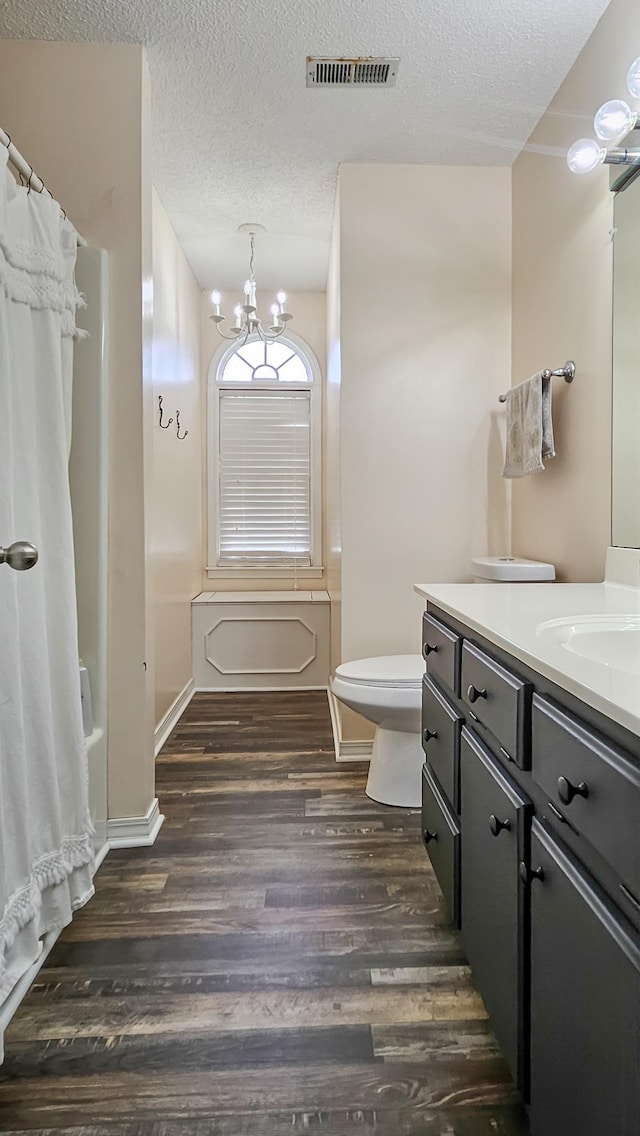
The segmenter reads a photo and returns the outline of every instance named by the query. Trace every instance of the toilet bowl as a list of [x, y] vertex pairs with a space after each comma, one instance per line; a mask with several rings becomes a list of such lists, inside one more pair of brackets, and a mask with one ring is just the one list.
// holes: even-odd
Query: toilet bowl
[[393, 655], [358, 660], [338, 666], [330, 686], [336, 698], [376, 725], [366, 793], [370, 798], [384, 804], [406, 807], [419, 807], [421, 803], [421, 771], [424, 759], [421, 743], [421, 690], [424, 662], [420, 655]]

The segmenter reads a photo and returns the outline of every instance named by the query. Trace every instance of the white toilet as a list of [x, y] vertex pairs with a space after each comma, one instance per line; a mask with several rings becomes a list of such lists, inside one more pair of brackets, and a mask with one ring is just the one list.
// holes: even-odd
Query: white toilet
[[[416, 808], [421, 804], [421, 773], [424, 757], [421, 742], [421, 721], [422, 681], [425, 665], [421, 655], [390, 655], [359, 660], [339, 665], [331, 682], [331, 688], [336, 698], [374, 724], [376, 728], [366, 790], [368, 796], [383, 804]], [[471, 572], [475, 581], [483, 583], [543, 582], [555, 580], [554, 565], [535, 561], [509, 557], [482, 557], [471, 560]]]
[[384, 656], [359, 660], [339, 665], [330, 686], [336, 698], [376, 725], [373, 748], [366, 790], [367, 795], [380, 803], [408, 807], [418, 807], [421, 802], [421, 770], [424, 759], [421, 743], [421, 688], [424, 665], [423, 657], [417, 654]]

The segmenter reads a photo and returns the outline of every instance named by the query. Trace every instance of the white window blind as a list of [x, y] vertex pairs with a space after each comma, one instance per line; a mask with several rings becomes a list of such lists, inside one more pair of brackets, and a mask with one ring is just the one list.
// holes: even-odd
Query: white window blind
[[219, 390], [219, 478], [218, 565], [311, 565], [310, 418], [310, 390], [262, 390], [246, 389], [241, 390]]

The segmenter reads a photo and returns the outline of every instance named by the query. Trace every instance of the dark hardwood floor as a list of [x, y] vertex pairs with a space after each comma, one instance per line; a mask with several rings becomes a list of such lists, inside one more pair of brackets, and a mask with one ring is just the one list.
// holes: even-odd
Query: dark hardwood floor
[[0, 1070], [0, 1131], [75, 1136], [353, 1136], [374, 1132], [380, 1136], [522, 1136], [526, 1129], [523, 1115], [420, 842], [418, 812], [377, 806], [365, 796], [366, 765], [335, 763], [325, 694], [197, 694], [158, 760], [158, 793], [166, 820], [154, 848], [111, 852], [97, 876], [97, 894], [63, 935], [6, 1035], [6, 1062]]

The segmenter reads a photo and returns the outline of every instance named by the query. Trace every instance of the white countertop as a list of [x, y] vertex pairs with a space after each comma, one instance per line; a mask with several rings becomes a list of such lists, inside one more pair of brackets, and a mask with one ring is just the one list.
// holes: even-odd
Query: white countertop
[[607, 582], [595, 584], [519, 583], [483, 584], [419, 584], [413, 589], [420, 595], [569, 692], [640, 737], [640, 676], [574, 654], [564, 646], [538, 634], [538, 625], [549, 620], [582, 615], [609, 614], [640, 614], [640, 589]]

